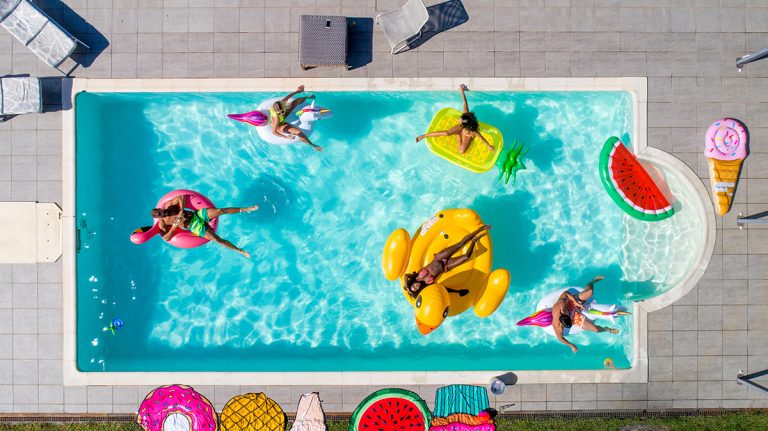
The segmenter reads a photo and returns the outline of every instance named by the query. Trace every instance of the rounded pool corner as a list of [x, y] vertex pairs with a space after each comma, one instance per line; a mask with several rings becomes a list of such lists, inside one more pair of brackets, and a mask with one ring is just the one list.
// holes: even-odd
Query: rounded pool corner
[[648, 313], [659, 310], [673, 304], [691, 291], [702, 278], [712, 257], [717, 234], [714, 208], [706, 188], [702, 181], [686, 164], [676, 157], [664, 151], [651, 147], [646, 147], [638, 154], [639, 158], [652, 162], [672, 172], [678, 173], [693, 190], [697, 205], [696, 212], [700, 214], [704, 221], [701, 233], [703, 239], [701, 248], [694, 260], [695, 264], [691, 267], [685, 276], [673, 287], [657, 296], [635, 302]]

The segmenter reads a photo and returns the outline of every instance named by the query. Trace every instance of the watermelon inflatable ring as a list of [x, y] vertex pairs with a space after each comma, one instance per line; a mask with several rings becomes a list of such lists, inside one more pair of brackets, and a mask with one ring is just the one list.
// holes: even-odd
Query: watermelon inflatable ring
[[425, 402], [416, 394], [407, 390], [395, 388], [390, 388], [376, 391], [364, 399], [357, 407], [351, 417], [349, 431], [428, 431], [431, 420], [431, 414]]
[[675, 213], [673, 208], [649, 174], [629, 149], [616, 137], [610, 137], [605, 143], [602, 149], [599, 162], [600, 174], [603, 185], [611, 198], [621, 209], [634, 218], [645, 221], [660, 221], [670, 217]]

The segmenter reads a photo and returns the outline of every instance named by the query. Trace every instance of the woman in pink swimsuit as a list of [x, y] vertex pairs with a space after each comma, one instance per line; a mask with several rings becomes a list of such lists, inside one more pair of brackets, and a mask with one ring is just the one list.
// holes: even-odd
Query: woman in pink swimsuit
[[[406, 289], [411, 297], [416, 298], [423, 289], [434, 283], [439, 276], [455, 268], [468, 261], [471, 257], [475, 246], [478, 240], [487, 234], [482, 232], [490, 229], [491, 225], [484, 225], [475, 231], [467, 235], [458, 243], [448, 247], [434, 255], [434, 259], [428, 264], [419, 270], [405, 276], [406, 285]], [[456, 257], [451, 256], [460, 250], [471, 240], [471, 243], [466, 254]], [[461, 297], [470, 292], [466, 289], [457, 290], [446, 287], [449, 293], [458, 293]]]

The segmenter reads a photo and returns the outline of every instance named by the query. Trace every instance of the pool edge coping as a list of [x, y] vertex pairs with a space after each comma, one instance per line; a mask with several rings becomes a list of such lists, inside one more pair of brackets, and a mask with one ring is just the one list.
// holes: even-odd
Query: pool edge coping
[[[633, 130], [637, 153], [642, 152], [669, 164], [681, 163], [683, 175], [690, 181], [691, 176], [695, 177], [694, 188], [704, 188], [700, 180], [688, 167], [673, 156], [662, 151], [647, 147], [647, 77], [616, 77], [610, 78], [352, 78], [345, 79], [327, 78], [156, 79], [99, 79], [73, 78], [70, 94], [62, 96], [64, 105], [73, 106], [62, 113], [63, 215], [63, 384], [68, 385], [137, 385], [166, 384], [174, 380], [196, 385], [219, 385], [240, 384], [247, 379], [266, 385], [339, 385], [446, 384], [450, 383], [487, 384], [491, 378], [510, 371], [335, 372], [81, 372], [76, 368], [76, 285], [75, 166], [75, 132], [74, 97], [81, 92], [181, 92], [292, 91], [299, 83], [318, 91], [452, 91], [462, 82], [479, 91], [627, 91], [633, 96], [635, 120]], [[646, 383], [648, 379], [647, 332], [647, 313], [655, 310], [653, 302], [635, 302], [632, 368], [623, 370], [563, 370], [517, 371], [517, 384], [548, 383]], [[716, 232], [713, 211], [708, 211], [706, 249], [711, 245], [704, 267], [709, 262]], [[692, 289], [700, 277], [692, 271], [685, 279], [683, 295]], [[679, 296], [671, 294], [667, 299], [674, 302]], [[681, 288], [679, 283], [670, 292]]]

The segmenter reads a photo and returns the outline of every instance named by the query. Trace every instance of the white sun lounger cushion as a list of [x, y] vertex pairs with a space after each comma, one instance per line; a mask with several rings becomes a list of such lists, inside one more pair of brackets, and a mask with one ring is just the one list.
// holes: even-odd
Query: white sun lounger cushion
[[15, 115], [38, 112], [42, 112], [42, 103], [40, 87], [40, 82], [38, 78], [22, 77], [9, 77], [0, 79], [0, 115]]
[[21, 0], [0, 0], [0, 21], [4, 20], [13, 10], [17, 7]]
[[47, 25], [43, 28], [36, 38], [27, 45], [39, 58], [52, 67], [56, 67], [62, 63], [76, 49], [76, 41], [66, 33], [53, 22], [49, 21]]
[[7, 14], [0, 24], [10, 33], [43, 61], [52, 67], [57, 67], [75, 50], [77, 41], [74, 37], [52, 20], [41, 10], [27, 0], [0, 0], [0, 18], [2, 13]]
[[14, 36], [18, 40], [26, 46], [38, 34], [49, 21], [46, 16], [40, 13], [36, 8], [26, 1], [22, 1], [2, 23], [2, 26]]

